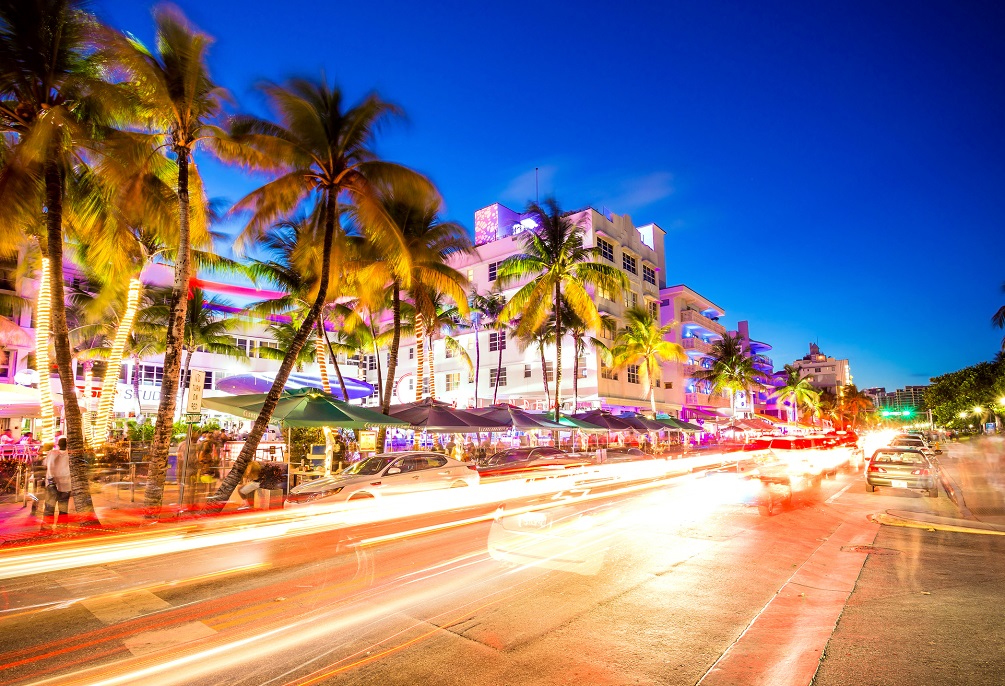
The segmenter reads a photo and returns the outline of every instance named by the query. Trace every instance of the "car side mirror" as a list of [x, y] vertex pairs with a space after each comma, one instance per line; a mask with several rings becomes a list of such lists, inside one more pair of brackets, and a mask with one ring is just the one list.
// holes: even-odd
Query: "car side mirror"
[[401, 473], [401, 469], [398, 467], [391, 467], [386, 471], [385, 475], [389, 476], [392, 475]]

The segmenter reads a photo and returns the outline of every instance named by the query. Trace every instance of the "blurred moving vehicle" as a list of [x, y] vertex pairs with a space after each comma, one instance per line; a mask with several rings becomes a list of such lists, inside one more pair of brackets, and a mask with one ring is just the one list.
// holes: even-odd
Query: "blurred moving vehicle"
[[570, 454], [553, 447], [521, 447], [502, 450], [477, 462], [477, 472], [482, 477], [490, 477], [520, 474], [542, 470], [559, 470], [592, 464], [591, 458], [585, 455]]
[[411, 452], [379, 454], [353, 464], [341, 473], [307, 482], [292, 489], [285, 503], [285, 507], [290, 508], [321, 501], [334, 502], [380, 497], [389, 495], [455, 487], [477, 486], [480, 478], [474, 466], [436, 453], [415, 451]]
[[877, 450], [870, 459], [866, 474], [866, 492], [875, 492], [876, 487], [886, 487], [927, 491], [929, 497], [939, 497], [939, 466], [934, 462], [920, 449], [905, 447], [888, 447]]

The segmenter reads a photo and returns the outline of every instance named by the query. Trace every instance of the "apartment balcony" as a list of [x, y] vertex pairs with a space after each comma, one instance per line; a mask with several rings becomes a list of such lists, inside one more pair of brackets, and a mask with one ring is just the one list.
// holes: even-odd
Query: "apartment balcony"
[[710, 332], [723, 336], [726, 334], [726, 328], [721, 324], [715, 321], [695, 310], [685, 309], [680, 312], [680, 322], [683, 324], [693, 324], [701, 327]]
[[682, 369], [683, 375], [687, 378], [695, 378], [695, 374], [703, 369], [700, 365], [687, 363], [682, 364]]
[[729, 407], [730, 404], [729, 399], [718, 395], [711, 395], [699, 393], [685, 393], [685, 405], [692, 406], [722, 408]]
[[695, 337], [682, 338], [682, 345], [686, 351], [688, 350], [700, 352], [704, 354], [711, 354], [713, 347], [713, 345]]

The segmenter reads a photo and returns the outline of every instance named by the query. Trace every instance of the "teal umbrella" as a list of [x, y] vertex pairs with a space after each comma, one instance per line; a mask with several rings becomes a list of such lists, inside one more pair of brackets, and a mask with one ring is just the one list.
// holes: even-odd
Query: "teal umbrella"
[[[361, 428], [367, 426], [392, 426], [407, 427], [408, 423], [366, 408], [349, 404], [330, 394], [311, 388], [288, 390], [282, 393], [273, 413], [273, 419], [288, 427], [312, 427]], [[208, 408], [247, 419], [257, 419], [268, 394], [251, 394], [239, 396], [204, 398], [203, 405]]]
[[671, 429], [690, 432], [699, 432], [703, 431], [702, 427], [690, 423], [673, 417], [657, 417], [655, 421], [662, 423], [671, 428]]

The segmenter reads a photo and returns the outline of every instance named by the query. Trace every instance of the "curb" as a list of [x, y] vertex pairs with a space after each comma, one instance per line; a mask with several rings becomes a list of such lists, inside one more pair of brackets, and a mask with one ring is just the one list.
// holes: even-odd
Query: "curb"
[[[941, 531], [961, 533], [1005, 536], [1005, 530], [997, 528], [980, 528], [972, 526], [962, 526], [937, 522], [930, 522], [902, 517], [885, 513], [871, 515], [870, 520], [882, 525], [924, 529], [930, 531]], [[988, 527], [995, 525], [984, 525]]]

